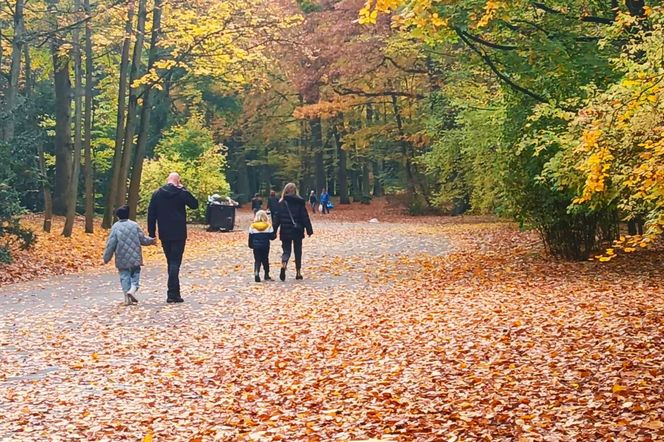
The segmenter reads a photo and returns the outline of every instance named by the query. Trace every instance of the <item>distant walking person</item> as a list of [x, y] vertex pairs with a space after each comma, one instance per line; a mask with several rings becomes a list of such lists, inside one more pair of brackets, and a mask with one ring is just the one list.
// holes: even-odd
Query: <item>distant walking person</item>
[[114, 224], [109, 235], [103, 258], [105, 264], [109, 263], [114, 253], [115, 255], [115, 263], [120, 275], [120, 280], [124, 296], [125, 305], [137, 304], [138, 300], [134, 296], [139, 287], [141, 267], [143, 263], [141, 245], [155, 245], [155, 238], [146, 237], [141, 228], [137, 223], [129, 219], [129, 209], [126, 205], [116, 209], [116, 215], [119, 221]]
[[309, 197], [309, 203], [312, 213], [316, 213], [317, 211], [317, 198], [314, 190], [311, 190]]
[[330, 197], [328, 193], [324, 187], [321, 191], [320, 200], [322, 208], [322, 213], [326, 214], [330, 213], [328, 205], [330, 201]]
[[183, 302], [180, 291], [179, 273], [187, 237], [186, 214], [186, 207], [193, 209], [198, 209], [198, 200], [183, 186], [179, 174], [173, 172], [168, 176], [167, 184], [153, 193], [148, 210], [148, 232], [151, 237], [155, 237], [155, 232], [158, 225], [159, 237], [167, 262], [168, 268], [167, 303], [179, 303]]
[[261, 208], [263, 203], [262, 199], [258, 193], [256, 193], [252, 199], [251, 202], [252, 209], [255, 215], [259, 210], [263, 209]]
[[269, 198], [267, 203], [268, 213], [270, 216], [273, 225], [274, 225], [274, 221], [275, 215], [278, 209], [279, 199], [276, 195], [276, 191], [272, 190], [271, 189]]
[[269, 270], [270, 241], [276, 238], [272, 225], [268, 221], [268, 216], [265, 211], [259, 210], [255, 216], [254, 223], [252, 223], [249, 230], [248, 245], [253, 251], [254, 259], [254, 277], [256, 282], [261, 282], [260, 273], [261, 265], [263, 268], [265, 281], [271, 281]]
[[301, 272], [302, 262], [302, 242], [306, 232], [308, 236], [312, 235], [313, 231], [307, 209], [305, 200], [299, 196], [295, 183], [288, 183], [283, 190], [273, 228], [275, 232], [279, 229], [279, 234], [282, 244], [282, 264], [280, 274], [280, 280], [284, 281], [286, 277], [286, 270], [291, 254], [294, 248], [296, 271], [296, 279], [300, 280], [303, 279]]

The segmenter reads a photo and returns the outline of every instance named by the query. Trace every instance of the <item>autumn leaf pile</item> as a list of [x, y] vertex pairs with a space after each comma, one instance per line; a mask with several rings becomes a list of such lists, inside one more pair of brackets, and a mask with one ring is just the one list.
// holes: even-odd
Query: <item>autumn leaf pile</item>
[[[53, 225], [50, 234], [41, 230], [43, 219], [36, 215], [30, 215], [23, 218], [21, 223], [35, 232], [37, 237], [35, 245], [27, 250], [21, 250], [17, 247], [13, 247], [12, 254], [13, 260], [11, 264], [0, 264], [0, 286], [22, 281], [27, 281], [46, 278], [56, 275], [68, 274], [102, 266], [102, 257], [109, 231], [101, 228], [100, 219], [96, 221], [93, 235], [84, 233], [84, 218], [77, 218], [72, 237], [66, 238], [61, 235], [64, 219], [56, 216], [53, 220]], [[192, 253], [203, 253], [209, 249], [210, 239], [214, 235], [204, 231], [202, 226], [193, 226], [189, 228], [190, 234], [189, 245], [193, 246]], [[160, 247], [147, 247], [142, 250], [146, 262], [152, 262], [157, 259], [163, 259]], [[144, 221], [139, 221], [147, 235], [146, 225]]]
[[[384, 440], [461, 441], [469, 440], [530, 441], [661, 440], [664, 436], [664, 290], [661, 285], [663, 262], [657, 251], [607, 263], [561, 263], [543, 257], [536, 235], [518, 232], [513, 225], [478, 219], [395, 218], [389, 223], [368, 223], [337, 212], [329, 217], [314, 216], [314, 237], [305, 241], [304, 282], [294, 281], [291, 268], [287, 282], [253, 283], [245, 234], [207, 242], [203, 250], [188, 256], [186, 304], [168, 307], [146, 287], [138, 307], [125, 308], [116, 300], [95, 298], [92, 284], [89, 303], [56, 307], [35, 303], [29, 315], [3, 314], [0, 338], [0, 385], [0, 436], [16, 440], [266, 440]], [[278, 263], [279, 247], [273, 243], [272, 264]], [[87, 273], [83, 275], [93, 284], [101, 275]]]

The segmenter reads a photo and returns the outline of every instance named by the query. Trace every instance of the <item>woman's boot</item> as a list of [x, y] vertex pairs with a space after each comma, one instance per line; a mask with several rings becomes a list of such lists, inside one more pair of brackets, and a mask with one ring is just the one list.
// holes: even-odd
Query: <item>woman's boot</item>
[[285, 281], [286, 277], [286, 271], [287, 263], [283, 262], [281, 268], [280, 272], [280, 276], [279, 276], [281, 281]]

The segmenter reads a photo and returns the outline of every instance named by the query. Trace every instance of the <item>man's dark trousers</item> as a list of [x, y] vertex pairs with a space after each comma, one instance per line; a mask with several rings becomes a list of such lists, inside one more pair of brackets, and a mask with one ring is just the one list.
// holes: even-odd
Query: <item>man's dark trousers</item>
[[168, 288], [167, 295], [168, 299], [181, 299], [180, 288], [179, 273], [185, 247], [186, 240], [166, 240], [161, 242], [167, 260], [168, 276]]

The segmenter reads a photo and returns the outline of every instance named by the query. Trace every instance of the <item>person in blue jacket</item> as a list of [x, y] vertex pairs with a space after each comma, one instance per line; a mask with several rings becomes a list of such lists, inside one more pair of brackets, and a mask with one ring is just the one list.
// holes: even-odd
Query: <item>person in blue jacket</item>
[[320, 202], [322, 206], [322, 213], [325, 214], [329, 214], [330, 213], [328, 205], [330, 200], [330, 197], [328, 193], [324, 187], [321, 191], [320, 198]]

